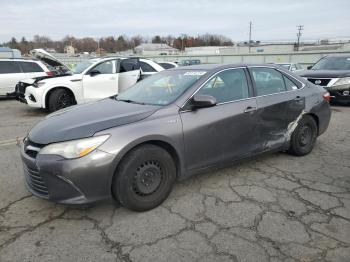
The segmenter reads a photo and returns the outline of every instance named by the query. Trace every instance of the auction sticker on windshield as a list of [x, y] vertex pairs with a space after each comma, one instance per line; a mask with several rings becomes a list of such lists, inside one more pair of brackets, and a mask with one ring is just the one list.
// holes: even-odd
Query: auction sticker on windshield
[[184, 75], [193, 76], [201, 76], [207, 73], [205, 72], [207, 71], [189, 71], [185, 73], [184, 74]]

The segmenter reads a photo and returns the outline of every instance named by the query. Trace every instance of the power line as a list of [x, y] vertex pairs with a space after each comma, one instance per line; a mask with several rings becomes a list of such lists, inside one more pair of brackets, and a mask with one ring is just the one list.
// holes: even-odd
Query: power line
[[297, 25], [298, 30], [297, 37], [297, 42], [296, 51], [299, 51], [300, 42], [300, 38], [302, 34], [301, 31], [304, 30], [304, 26], [303, 25], [299, 25], [298, 27]]

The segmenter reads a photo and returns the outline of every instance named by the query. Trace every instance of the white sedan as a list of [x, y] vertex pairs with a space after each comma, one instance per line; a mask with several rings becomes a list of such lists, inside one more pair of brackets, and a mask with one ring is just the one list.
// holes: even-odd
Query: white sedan
[[[39, 78], [22, 81], [16, 86], [16, 92], [18, 100], [27, 104], [32, 107], [45, 108], [52, 112], [75, 104], [79, 104], [101, 99], [117, 94], [128, 88], [134, 84], [139, 80], [149, 75], [165, 70], [154, 62], [146, 59], [132, 58], [125, 58], [109, 57], [107, 58], [100, 58], [92, 59], [79, 63], [73, 71], [73, 74], [54, 77], [52, 78]], [[145, 70], [152, 68], [151, 73]]]

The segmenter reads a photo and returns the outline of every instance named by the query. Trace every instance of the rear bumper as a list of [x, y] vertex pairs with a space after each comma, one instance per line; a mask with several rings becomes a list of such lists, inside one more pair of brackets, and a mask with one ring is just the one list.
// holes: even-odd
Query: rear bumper
[[317, 116], [318, 128], [318, 135], [322, 135], [327, 129], [329, 125], [331, 117], [331, 109], [329, 103], [322, 98], [320, 98], [320, 102], [314, 105], [310, 112], [311, 113], [316, 116]]
[[38, 155], [34, 157], [27, 154], [24, 150], [24, 144], [21, 147], [21, 156], [23, 164], [24, 175], [27, 188], [33, 195], [59, 203], [70, 204], [83, 204], [97, 201], [111, 197], [111, 183], [114, 172], [113, 165], [114, 155], [97, 150], [82, 158], [69, 160], [63, 158], [59, 156], [51, 155]]

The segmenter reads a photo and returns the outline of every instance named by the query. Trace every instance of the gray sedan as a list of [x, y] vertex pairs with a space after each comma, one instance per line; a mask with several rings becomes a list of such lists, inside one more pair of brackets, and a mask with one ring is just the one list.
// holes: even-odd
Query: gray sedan
[[112, 197], [128, 208], [139, 211], [151, 209], [162, 203], [168, 196], [176, 179], [182, 179], [211, 168], [215, 168], [266, 152], [285, 151], [297, 156], [303, 156], [312, 151], [318, 136], [325, 132], [330, 120], [329, 94], [321, 87], [315, 85], [278, 66], [270, 65], [200, 65], [167, 70], [141, 81], [121, 94], [97, 102], [71, 107], [52, 114], [35, 126], [24, 140], [21, 151], [27, 188], [35, 195], [61, 203], [73, 204], [88, 203]]

